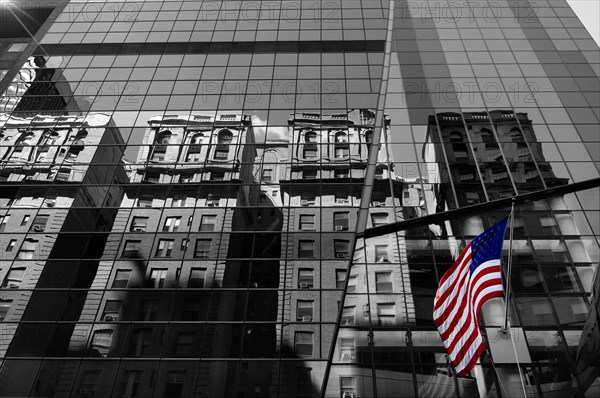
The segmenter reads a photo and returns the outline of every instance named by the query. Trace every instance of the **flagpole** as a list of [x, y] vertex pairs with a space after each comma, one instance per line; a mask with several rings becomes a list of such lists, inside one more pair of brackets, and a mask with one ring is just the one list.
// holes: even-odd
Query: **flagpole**
[[510, 218], [509, 241], [509, 252], [508, 259], [507, 282], [505, 304], [505, 317], [503, 330], [508, 332], [508, 314], [510, 294], [511, 277], [512, 263], [512, 254], [513, 234], [513, 230], [514, 210], [516, 198], [512, 197]]

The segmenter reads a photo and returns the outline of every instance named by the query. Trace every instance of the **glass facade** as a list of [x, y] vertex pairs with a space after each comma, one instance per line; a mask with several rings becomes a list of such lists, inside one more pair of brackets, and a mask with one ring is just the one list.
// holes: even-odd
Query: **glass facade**
[[[597, 301], [600, 223], [600, 59], [600, 50], [564, 0], [477, 0], [75, 1], [3, 3], [0, 122], [0, 396], [118, 397], [516, 397], [599, 396], [600, 366], [576, 361], [578, 350], [589, 351], [584, 324]], [[438, 281], [467, 243], [510, 212], [511, 198], [516, 198], [508, 331], [503, 330], [505, 301], [497, 297], [484, 305], [480, 320], [488, 350], [468, 377], [456, 377], [431, 316]]]

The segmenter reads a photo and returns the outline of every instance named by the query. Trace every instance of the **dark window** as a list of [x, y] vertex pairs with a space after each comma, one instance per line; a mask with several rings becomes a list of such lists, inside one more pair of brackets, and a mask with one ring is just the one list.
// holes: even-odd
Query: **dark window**
[[318, 155], [317, 134], [314, 132], [307, 132], [305, 135], [305, 140], [303, 152], [303, 159], [317, 159]]
[[182, 396], [186, 372], [184, 371], [169, 371], [167, 374], [167, 379], [164, 393], [164, 397], [169, 398], [178, 398]]
[[300, 357], [311, 357], [313, 354], [313, 333], [304, 331], [296, 331], [294, 338], [294, 346], [296, 355]]
[[122, 302], [121, 300], [107, 300], [105, 306], [104, 311], [102, 316], [102, 320], [108, 322], [116, 321], [118, 320]]
[[171, 257], [173, 247], [174, 243], [174, 240], [166, 239], [160, 239], [158, 243], [158, 246], [155, 255], [157, 257]]
[[160, 288], [164, 287], [166, 279], [167, 270], [165, 269], [152, 269], [150, 273], [150, 283], [152, 287], [156, 288]]
[[301, 288], [312, 288], [314, 284], [314, 270], [310, 268], [302, 268], [298, 270], [298, 287]]
[[6, 250], [7, 252], [11, 252], [14, 248], [16, 246], [17, 240], [15, 239], [11, 239], [8, 244]]
[[0, 300], [0, 322], [4, 321], [6, 318], [12, 304], [13, 300], [7, 299], [5, 300]]
[[297, 302], [296, 315], [297, 321], [308, 322], [313, 321], [313, 312], [314, 300], [298, 300]]
[[334, 230], [339, 231], [345, 231], [349, 229], [349, 212], [337, 212], [335, 213], [334, 214]]
[[315, 215], [303, 214], [304, 215], [300, 215], [300, 230], [315, 230]]
[[228, 159], [229, 153], [229, 148], [233, 138], [233, 134], [228, 130], [224, 130], [219, 133], [214, 155], [214, 159], [221, 160]]
[[145, 195], [140, 195], [140, 197], [138, 200], [138, 207], [152, 207], [153, 197], [152, 195], [148, 194], [143, 194]]
[[313, 398], [312, 369], [308, 368], [296, 368], [296, 398]]
[[25, 239], [22, 244], [17, 257], [20, 259], [33, 259], [37, 246], [38, 241], [37, 240], [29, 239]]
[[206, 259], [210, 257], [211, 241], [210, 239], [198, 239], [196, 242], [194, 257]]
[[306, 179], [316, 179], [318, 174], [318, 173], [317, 169], [304, 169], [302, 173], [302, 177]]
[[191, 271], [188, 284], [188, 287], [193, 288], [202, 288], [205, 286], [206, 270], [207, 269], [201, 268], [192, 268]]
[[145, 232], [146, 230], [149, 217], [134, 217], [132, 222], [131, 224], [130, 231], [133, 232]]
[[140, 247], [141, 241], [137, 240], [133, 241], [129, 240], [125, 242], [124, 248], [122, 253], [122, 257], [134, 257], [138, 255]]
[[349, 241], [345, 240], [335, 240], [334, 243], [334, 247], [335, 257], [338, 258], [349, 258], [350, 252], [350, 246]]
[[301, 258], [314, 258], [314, 241], [308, 240], [301, 240], [299, 242], [298, 257]]
[[339, 132], [335, 134], [335, 155], [334, 153], [335, 158], [346, 158], [349, 156], [349, 152], [348, 135], [343, 132]]
[[213, 231], [215, 230], [216, 220], [216, 215], [202, 215], [201, 218], [200, 227], [199, 231]]
[[343, 289], [345, 285], [346, 276], [347, 272], [346, 270], [336, 270], [336, 288], [339, 289]]
[[37, 215], [34, 219], [34, 220], [30, 228], [30, 231], [37, 232], [42, 232], [45, 230], [49, 217], [49, 215]]
[[9, 270], [9, 271], [2, 285], [3, 288], [20, 288], [25, 272], [25, 268], [13, 268]]
[[386, 245], [375, 245], [375, 262], [389, 262], [388, 246]]
[[388, 272], [378, 272], [375, 274], [376, 280], [376, 292], [380, 293], [384, 292], [389, 293], [393, 292], [392, 276], [392, 272], [390, 271]]
[[168, 145], [171, 138], [171, 132], [167, 130], [159, 133], [154, 144], [153, 150], [151, 158], [152, 161], [162, 161], [164, 160]]
[[165, 232], [176, 232], [178, 229], [180, 224], [181, 218], [182, 217], [166, 217], [164, 225], [162, 231]]
[[191, 137], [188, 147], [188, 150], [186, 156], [186, 162], [200, 162], [201, 144], [203, 138], [203, 134], [196, 134]]
[[115, 276], [115, 278], [112, 285], [112, 288], [126, 288], [131, 274], [131, 270], [117, 270]]

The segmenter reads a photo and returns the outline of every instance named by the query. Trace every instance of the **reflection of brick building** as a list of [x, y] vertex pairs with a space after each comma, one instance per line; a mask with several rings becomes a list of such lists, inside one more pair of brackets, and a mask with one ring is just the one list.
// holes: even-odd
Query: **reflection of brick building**
[[[342, 309], [340, 302], [352, 249], [357, 213], [360, 203], [374, 125], [374, 114], [367, 110], [354, 110], [344, 114], [323, 115], [317, 114], [294, 114], [289, 121], [289, 142], [270, 141], [263, 145], [257, 172], [262, 181], [262, 192], [284, 210], [281, 230], [281, 259], [279, 292], [278, 333], [278, 344], [282, 357], [304, 359], [284, 365], [280, 373], [280, 384], [288, 387], [285, 393], [291, 396], [311, 396], [310, 386], [320, 386], [331, 346], [338, 311], [342, 310], [342, 325], [348, 327], [358, 326], [365, 323], [366, 294], [348, 298]], [[394, 221], [394, 211], [401, 213], [401, 203], [392, 199], [391, 189], [395, 190], [394, 195], [400, 199], [401, 182], [394, 179], [388, 164], [387, 138], [388, 128], [378, 154], [373, 199], [372, 225], [380, 225]], [[380, 283], [394, 283], [398, 293], [402, 290], [399, 247], [394, 238], [380, 238], [377, 245], [369, 249], [370, 263], [379, 270]], [[366, 281], [365, 268], [361, 273], [355, 265], [350, 276], [351, 292], [358, 292]], [[373, 314], [379, 308], [401, 306], [396, 301], [404, 296], [381, 297], [371, 301]], [[349, 328], [337, 338], [348, 345], [347, 331], [353, 333]], [[344, 356], [343, 362], [353, 363], [353, 356]]]
[[[90, 114], [86, 117], [66, 116], [59, 117], [41, 116], [24, 119], [14, 117], [3, 120], [2, 141], [0, 148], [1, 167], [0, 220], [2, 255], [0, 270], [1, 289], [0, 296], [2, 326], [1, 355], [27, 351], [34, 354], [59, 353], [64, 349], [64, 332], [69, 329], [68, 324], [62, 332], [48, 324], [37, 326], [35, 330], [17, 322], [27, 319], [61, 320], [71, 312], [80, 310], [83, 302], [79, 296], [56, 291], [36, 290], [42, 288], [65, 288], [89, 286], [98, 265], [97, 261], [87, 259], [98, 258], [106, 236], [102, 233], [111, 229], [114, 216], [113, 208], [119, 204], [122, 193], [118, 184], [125, 180], [125, 172], [120, 164], [122, 139], [118, 130], [112, 126], [108, 116], [101, 114]], [[5, 361], [0, 385], [20, 372], [31, 371], [24, 362]]]
[[[69, 347], [70, 352], [108, 359], [102, 363], [89, 362], [74, 383], [83, 391], [94, 391], [96, 395], [144, 393], [143, 386], [149, 383], [158, 366], [153, 360], [130, 362], [118, 369], [109, 359], [116, 356], [126, 359], [155, 357], [182, 358], [226, 358], [240, 355], [230, 352], [243, 331], [227, 322], [239, 319], [239, 293], [224, 288], [237, 288], [252, 240], [242, 232], [251, 229], [253, 218], [248, 207], [252, 197], [252, 163], [254, 159], [253, 134], [247, 119], [239, 114], [221, 114], [216, 117], [200, 115], [177, 115], [151, 118], [136, 164], [130, 165], [130, 179], [92, 287], [106, 291], [90, 292]], [[177, 364], [160, 368], [164, 385], [156, 387], [167, 394], [191, 395], [191, 386], [197, 384], [207, 397], [226, 394], [227, 363], [212, 362], [208, 364]], [[118, 370], [117, 386], [107, 385], [102, 381], [111, 379]], [[72, 377], [69, 372], [63, 372], [64, 381]]]
[[[552, 364], [563, 361], [566, 354], [558, 348], [547, 349], [544, 339], [553, 340], [539, 331], [529, 331], [529, 327], [543, 325], [556, 328], [556, 324], [577, 325], [585, 320], [587, 309], [584, 299], [576, 294], [581, 288], [576, 279], [590, 280], [594, 269], [584, 243], [581, 239], [561, 239], [561, 235], [581, 236], [573, 215], [562, 196], [554, 196], [546, 200], [517, 205], [514, 219], [513, 264], [511, 284], [512, 297], [511, 322], [520, 365], [537, 364], [540, 373], [535, 376], [533, 371], [528, 371], [528, 393], [537, 394], [536, 383], [544, 393], [554, 390], [563, 394], [571, 389], [572, 376], [567, 369]], [[438, 165], [440, 186], [436, 193], [438, 211], [475, 204], [567, 184], [569, 179], [557, 177], [542, 151], [543, 143], [537, 141], [532, 122], [526, 113], [499, 110], [490, 112], [466, 113], [442, 113], [429, 117], [428, 142], [423, 148], [424, 160]], [[452, 246], [449, 254], [456, 257], [461, 239], [467, 241], [507, 215], [507, 208], [485, 214], [478, 214], [446, 222], [443, 227]], [[504, 304], [502, 299], [492, 299], [481, 310], [487, 326], [488, 336], [495, 336], [499, 325], [504, 323]], [[496, 364], [516, 364], [517, 358], [511, 352], [510, 339], [490, 339], [489, 345]], [[509, 385], [509, 379], [519, 376], [515, 367], [507, 367], [497, 372], [504, 384]], [[521, 393], [520, 386], [513, 386], [508, 395]], [[543, 375], [553, 373], [552, 381]], [[523, 334], [527, 339], [519, 339]]]

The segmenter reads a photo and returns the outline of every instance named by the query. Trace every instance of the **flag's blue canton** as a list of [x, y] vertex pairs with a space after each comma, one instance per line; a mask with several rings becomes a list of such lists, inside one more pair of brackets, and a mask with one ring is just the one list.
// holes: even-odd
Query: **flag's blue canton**
[[473, 273], [478, 266], [487, 261], [501, 258], [502, 248], [504, 238], [504, 234], [508, 218], [505, 218], [488, 229], [472, 240], [471, 244], [472, 262], [470, 266], [470, 272]]

